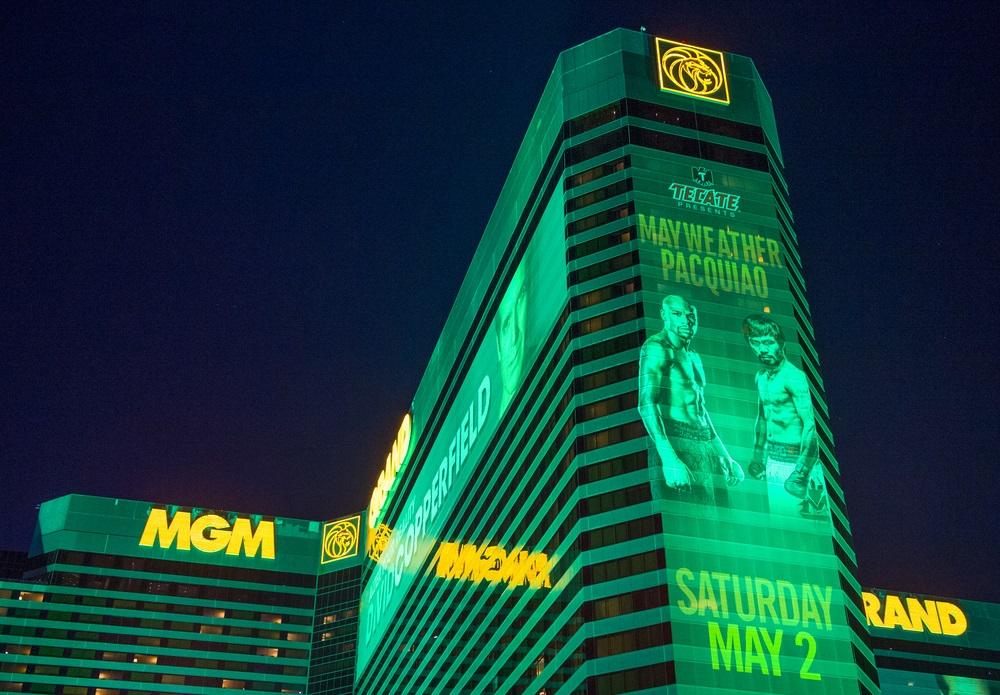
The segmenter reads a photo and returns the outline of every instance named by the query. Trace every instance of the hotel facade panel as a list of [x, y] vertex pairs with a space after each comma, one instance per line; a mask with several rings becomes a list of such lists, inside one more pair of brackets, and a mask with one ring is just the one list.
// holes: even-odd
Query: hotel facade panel
[[248, 692], [371, 693], [876, 693], [997, 693], [1000, 661], [1000, 609], [997, 605], [861, 588], [827, 411], [773, 113], [765, 88], [750, 59], [618, 29], [560, 54], [414, 398], [385, 454], [366, 512], [321, 522], [73, 495], [43, 504], [30, 554], [6, 553], [0, 591], [0, 690], [97, 695]]

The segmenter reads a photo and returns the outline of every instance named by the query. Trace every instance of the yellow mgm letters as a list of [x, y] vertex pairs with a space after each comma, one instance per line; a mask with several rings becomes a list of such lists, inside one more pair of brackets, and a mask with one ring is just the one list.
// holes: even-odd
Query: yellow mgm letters
[[475, 582], [486, 581], [492, 583], [506, 582], [510, 588], [527, 584], [532, 588], [551, 588], [549, 559], [545, 553], [530, 553], [519, 548], [509, 553], [499, 546], [478, 546], [474, 544], [464, 544], [444, 542], [439, 547], [436, 565], [436, 575], [443, 579], [460, 579]]
[[275, 559], [274, 521], [264, 520], [259, 522], [256, 529], [252, 529], [250, 519], [238, 516], [232, 524], [225, 518], [214, 514], [203, 514], [192, 521], [190, 511], [177, 511], [169, 521], [166, 508], [152, 508], [139, 542], [140, 546], [150, 547], [156, 545], [165, 549], [175, 546], [177, 550], [189, 551], [192, 547], [201, 552], [214, 553], [224, 550], [226, 555], [237, 556], [242, 553], [247, 557], [259, 556], [265, 559]]

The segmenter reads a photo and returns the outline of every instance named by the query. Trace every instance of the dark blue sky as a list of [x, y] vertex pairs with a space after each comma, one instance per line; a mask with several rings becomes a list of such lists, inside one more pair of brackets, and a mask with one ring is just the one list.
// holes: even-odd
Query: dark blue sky
[[126, 5], [117, 8], [28, 3], [0, 19], [0, 192], [2, 341], [0, 547], [27, 547], [37, 503], [70, 492], [164, 501], [322, 519], [362, 507], [424, 367], [558, 52], [619, 25], [753, 56], [774, 100], [863, 583], [1000, 602], [997, 497], [998, 406], [998, 191], [994, 17], [924, 4], [785, 4], [552, 2], [545, 8], [502, 2], [478, 11], [456, 3], [291, 7]]

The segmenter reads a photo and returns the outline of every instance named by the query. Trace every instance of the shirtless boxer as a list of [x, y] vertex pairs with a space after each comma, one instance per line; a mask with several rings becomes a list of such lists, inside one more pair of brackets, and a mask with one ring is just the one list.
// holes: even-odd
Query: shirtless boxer
[[744, 477], [742, 468], [729, 454], [716, 432], [705, 406], [705, 373], [700, 356], [689, 346], [697, 331], [697, 311], [683, 297], [669, 294], [662, 301], [660, 314], [663, 321], [663, 329], [647, 339], [641, 349], [639, 363], [639, 412], [660, 459], [666, 484], [670, 489], [691, 490], [693, 500], [715, 503], [714, 474], [721, 474], [729, 485], [737, 485]]
[[743, 334], [762, 366], [755, 378], [758, 394], [758, 413], [755, 430], [753, 455], [748, 471], [753, 478], [768, 480], [768, 504], [772, 511], [811, 516], [825, 516], [827, 503], [822, 467], [818, 465], [818, 448], [813, 408], [806, 375], [786, 358], [784, 350], [784, 334], [779, 324], [766, 314], [748, 316], [743, 323]]

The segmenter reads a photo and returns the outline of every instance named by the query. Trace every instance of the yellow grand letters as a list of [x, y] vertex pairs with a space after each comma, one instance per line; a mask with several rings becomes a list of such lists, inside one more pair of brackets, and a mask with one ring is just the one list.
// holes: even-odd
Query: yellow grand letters
[[869, 624], [877, 628], [888, 629], [900, 628], [912, 632], [927, 632], [952, 636], [962, 635], [968, 628], [967, 617], [959, 607], [949, 602], [907, 596], [904, 603], [902, 596], [887, 593], [883, 605], [878, 596], [870, 592], [863, 592], [862, 596], [865, 615]]

